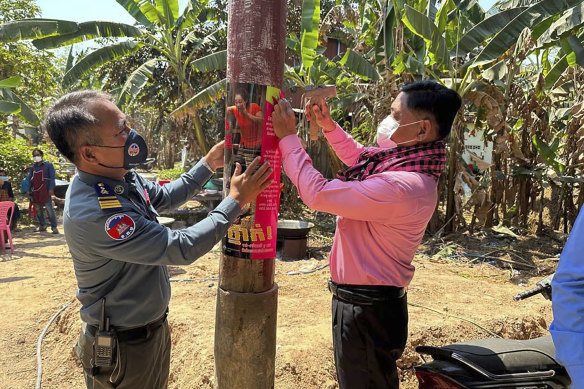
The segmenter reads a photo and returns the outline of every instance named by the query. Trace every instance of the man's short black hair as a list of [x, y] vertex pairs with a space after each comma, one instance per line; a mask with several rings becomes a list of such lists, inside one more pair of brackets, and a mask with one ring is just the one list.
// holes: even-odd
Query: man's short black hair
[[101, 139], [95, 128], [99, 123], [98, 119], [91, 113], [89, 108], [91, 104], [96, 101], [103, 100], [112, 101], [111, 96], [103, 92], [94, 90], [85, 90], [70, 93], [58, 99], [49, 110], [45, 117], [43, 124], [51, 139], [59, 151], [68, 159], [73, 163], [77, 163], [78, 159], [77, 151], [80, 146], [101, 143]]
[[431, 80], [425, 80], [423, 81], [418, 81], [406, 84], [402, 86], [401, 91], [407, 95], [406, 104], [409, 109], [416, 111], [428, 113], [433, 115], [438, 125], [438, 135], [440, 139], [444, 139], [450, 134], [451, 128], [457, 113], [461, 106], [462, 102], [461, 98], [457, 92]]
[[36, 152], [40, 154], [42, 158], [43, 156], [44, 158], [44, 154], [43, 151], [37, 148], [36, 148], [32, 150], [31, 154], [34, 156], [35, 151]]

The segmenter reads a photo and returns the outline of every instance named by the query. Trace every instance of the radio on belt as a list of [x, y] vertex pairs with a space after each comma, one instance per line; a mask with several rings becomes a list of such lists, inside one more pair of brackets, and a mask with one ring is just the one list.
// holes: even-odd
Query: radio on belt
[[110, 328], [110, 318], [105, 316], [105, 297], [102, 299], [101, 318], [98, 330], [95, 335], [94, 352], [94, 365], [97, 366], [108, 367], [113, 365], [113, 360], [116, 343], [116, 338], [114, 332]]

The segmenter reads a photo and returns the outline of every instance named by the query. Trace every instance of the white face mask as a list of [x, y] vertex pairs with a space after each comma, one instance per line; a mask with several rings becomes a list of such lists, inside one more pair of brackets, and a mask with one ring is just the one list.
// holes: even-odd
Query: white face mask
[[42, 161], [42, 157], [40, 156], [34, 156], [33, 159], [34, 162], [38, 162], [37, 163]]
[[[400, 144], [407, 143], [411, 141], [401, 142], [398, 144], [391, 139], [400, 126], [402, 127], [422, 122], [423, 120], [418, 121], [401, 125], [391, 116], [387, 116], [379, 125], [377, 129], [377, 142], [380, 147], [392, 149], [396, 147]], [[412, 138], [413, 140], [417, 138]]]

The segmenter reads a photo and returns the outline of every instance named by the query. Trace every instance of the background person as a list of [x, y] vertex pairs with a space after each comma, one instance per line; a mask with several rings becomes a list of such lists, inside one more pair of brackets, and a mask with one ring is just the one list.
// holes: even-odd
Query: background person
[[58, 234], [57, 224], [57, 220], [52, 201], [52, 197], [54, 193], [55, 183], [55, 171], [53, 165], [48, 161], [43, 160], [44, 153], [39, 149], [34, 149], [32, 153], [34, 164], [30, 168], [27, 177], [31, 184], [29, 195], [33, 204], [39, 224], [34, 232], [43, 232], [47, 230], [47, 226], [44, 213], [44, 209], [46, 209], [53, 234]]
[[[17, 222], [20, 217], [20, 211], [17, 203], [16, 205], [14, 194], [11, 183], [8, 178], [6, 170], [0, 168], [0, 201], [10, 201], [15, 202], [14, 215], [11, 222], [10, 228], [13, 232], [17, 230]], [[10, 211], [7, 216], [10, 218]]]
[[249, 103], [249, 97], [247, 93], [242, 90], [237, 92], [234, 97], [234, 101], [235, 105], [227, 107], [226, 112], [228, 114], [233, 114], [236, 122], [236, 129], [240, 132], [239, 148], [257, 150], [261, 146], [263, 125], [263, 117], [261, 107], [256, 103]]

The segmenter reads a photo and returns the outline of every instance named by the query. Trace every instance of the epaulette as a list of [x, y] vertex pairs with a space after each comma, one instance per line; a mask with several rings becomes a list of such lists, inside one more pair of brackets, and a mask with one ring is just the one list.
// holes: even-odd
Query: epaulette
[[99, 182], [93, 186], [97, 194], [98, 201], [101, 209], [109, 211], [114, 210], [121, 210], [122, 206], [117, 196], [113, 190], [106, 184], [101, 182]]

